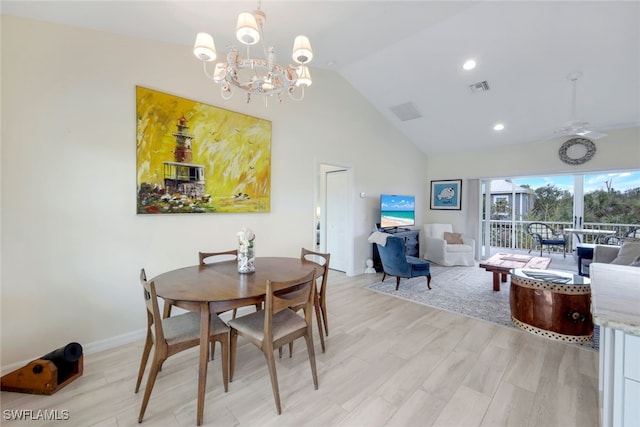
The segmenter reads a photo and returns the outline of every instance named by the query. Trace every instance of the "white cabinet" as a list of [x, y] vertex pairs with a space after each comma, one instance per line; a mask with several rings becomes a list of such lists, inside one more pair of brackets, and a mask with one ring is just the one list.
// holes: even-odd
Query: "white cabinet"
[[640, 285], [640, 268], [596, 263], [591, 265], [592, 313], [595, 323], [600, 325], [599, 384], [602, 414], [602, 427], [640, 427]]
[[625, 384], [624, 391], [626, 403], [624, 406], [623, 421], [624, 425], [640, 425], [640, 382], [627, 379], [625, 379]]
[[622, 331], [602, 326], [600, 333], [600, 391], [602, 399], [602, 427], [616, 426], [625, 427], [637, 427], [640, 423], [640, 337], [626, 333]]

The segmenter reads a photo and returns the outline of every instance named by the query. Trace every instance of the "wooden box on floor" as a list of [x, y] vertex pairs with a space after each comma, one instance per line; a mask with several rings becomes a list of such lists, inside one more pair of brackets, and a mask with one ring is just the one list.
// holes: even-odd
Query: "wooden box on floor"
[[51, 360], [37, 359], [18, 369], [1, 377], [1, 390], [5, 391], [45, 395], [51, 395], [82, 375], [83, 371], [83, 356], [81, 355], [78, 360], [60, 368]]

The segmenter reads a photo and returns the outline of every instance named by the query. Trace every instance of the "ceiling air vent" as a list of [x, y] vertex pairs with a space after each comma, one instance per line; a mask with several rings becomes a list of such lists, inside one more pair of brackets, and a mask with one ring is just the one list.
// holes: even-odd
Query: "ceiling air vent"
[[400, 104], [389, 108], [401, 121], [406, 121], [422, 117], [422, 116], [411, 102]]
[[484, 81], [479, 82], [469, 85], [469, 88], [472, 93], [479, 93], [488, 91], [490, 89], [489, 86], [488, 82], [486, 80]]

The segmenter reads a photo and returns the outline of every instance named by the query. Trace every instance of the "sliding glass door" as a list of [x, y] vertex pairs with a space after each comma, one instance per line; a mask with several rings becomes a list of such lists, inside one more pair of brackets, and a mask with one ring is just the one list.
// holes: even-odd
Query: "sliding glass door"
[[[545, 222], [558, 231], [571, 229], [609, 230], [612, 234], [623, 235], [640, 226], [640, 171], [589, 174], [499, 178], [482, 181], [481, 186], [483, 197], [482, 255], [486, 258], [490, 253], [491, 247], [528, 251], [531, 247], [531, 242], [526, 232], [527, 225], [532, 222]], [[572, 234], [572, 249], [578, 241], [590, 243], [602, 243], [602, 236], [594, 234]]]

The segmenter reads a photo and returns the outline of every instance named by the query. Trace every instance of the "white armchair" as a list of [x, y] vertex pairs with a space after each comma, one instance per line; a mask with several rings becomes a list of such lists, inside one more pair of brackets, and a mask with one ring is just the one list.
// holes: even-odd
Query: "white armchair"
[[434, 263], [445, 266], [475, 266], [475, 240], [461, 235], [460, 233], [453, 233], [452, 224], [424, 224], [425, 248], [424, 258]]

